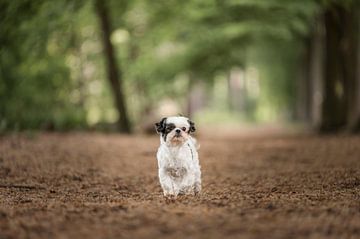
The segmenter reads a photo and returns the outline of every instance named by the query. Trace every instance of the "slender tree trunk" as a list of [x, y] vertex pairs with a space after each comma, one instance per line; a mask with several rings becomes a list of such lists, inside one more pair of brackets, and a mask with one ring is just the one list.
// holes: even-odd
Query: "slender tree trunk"
[[230, 111], [243, 112], [247, 113], [246, 112], [248, 108], [248, 103], [247, 99], [248, 95], [247, 88], [247, 84], [246, 80], [244, 67], [240, 67], [242, 68], [233, 68], [229, 71], [227, 80], [228, 92], [228, 106]]
[[186, 108], [185, 110], [188, 117], [190, 118], [194, 117], [194, 114], [200, 110], [205, 106], [205, 102], [207, 101], [206, 96], [206, 86], [204, 82], [203, 81], [199, 81], [193, 73], [189, 74], [188, 90], [187, 97]]
[[310, 124], [310, 110], [311, 105], [310, 103], [312, 91], [311, 86], [310, 72], [311, 56], [311, 37], [305, 39], [305, 44], [304, 49], [300, 57], [301, 57], [298, 71], [299, 71], [296, 84], [296, 106], [295, 117], [298, 121], [308, 125]]
[[234, 100], [232, 99], [234, 99], [232, 86], [231, 81], [231, 70], [229, 70], [229, 72], [227, 74], [227, 79], [226, 77], [227, 85], [227, 103], [229, 111], [233, 112], [235, 107], [234, 104]]
[[324, 31], [323, 18], [319, 17], [316, 21], [316, 23], [311, 35], [310, 44], [308, 45], [310, 54], [309, 59], [309, 71], [308, 75], [309, 79], [309, 92], [308, 96], [310, 97], [309, 101], [310, 106], [309, 108], [310, 126], [314, 129], [318, 129], [321, 124], [322, 116], [321, 112], [322, 107], [321, 107], [323, 99], [323, 89], [324, 67], [324, 47], [323, 43], [325, 38]]
[[186, 109], [187, 117], [192, 118], [193, 116], [194, 110], [193, 93], [193, 89], [195, 81], [194, 77], [192, 73], [190, 73], [188, 77], [189, 77], [188, 87], [187, 96], [187, 104]]
[[84, 109], [86, 98], [85, 88], [87, 78], [85, 73], [84, 75], [84, 62], [81, 50], [81, 42], [80, 42], [78, 37], [76, 33], [74, 28], [72, 31], [72, 39], [74, 47], [74, 53], [78, 59], [79, 61], [79, 68], [77, 74], [78, 74], [76, 78], [77, 82], [77, 88], [79, 93], [79, 97], [78, 106]]
[[320, 128], [321, 131], [326, 132], [336, 131], [343, 128], [346, 124], [347, 118], [347, 93], [348, 95], [347, 78], [343, 63], [344, 59], [344, 55], [341, 48], [344, 40], [344, 16], [346, 13], [343, 7], [337, 6], [333, 6], [326, 10], [325, 15], [326, 41], [325, 42], [326, 51], [325, 64], [324, 91], [322, 109], [322, 120]]
[[131, 128], [127, 113], [126, 104], [122, 82], [122, 77], [121, 70], [119, 70], [116, 60], [113, 46], [110, 40], [111, 32], [112, 31], [111, 26], [108, 9], [107, 9], [105, 0], [95, 0], [95, 7], [99, 20], [103, 34], [103, 40], [104, 52], [107, 62], [107, 66], [108, 78], [114, 95], [115, 105], [118, 111], [119, 115], [118, 124], [118, 128], [120, 132], [129, 133], [131, 132]]
[[349, 80], [348, 85], [348, 92], [349, 92], [347, 101], [349, 105], [348, 108], [348, 119], [347, 130], [351, 132], [360, 132], [360, 16], [360, 10], [352, 8], [349, 12], [346, 17], [346, 25], [344, 26], [347, 30], [346, 33], [346, 40], [344, 43], [344, 54], [346, 61], [344, 61], [345, 72]]

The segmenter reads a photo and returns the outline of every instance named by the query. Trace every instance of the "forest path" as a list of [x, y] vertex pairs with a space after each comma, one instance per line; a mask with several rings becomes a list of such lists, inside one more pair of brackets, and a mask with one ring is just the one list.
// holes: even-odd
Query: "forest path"
[[23, 135], [0, 137], [0, 238], [226, 238], [319, 238], [356, 238], [360, 232], [360, 136], [317, 136], [268, 133], [238, 134], [233, 132], [218, 136], [202, 134], [198, 137], [201, 147], [199, 151], [203, 177], [203, 191], [198, 197], [181, 197], [174, 203], [166, 203], [162, 196], [157, 176], [157, 164], [155, 156], [158, 145], [158, 136], [125, 136], [116, 134], [82, 133], [44, 133], [30, 137]]

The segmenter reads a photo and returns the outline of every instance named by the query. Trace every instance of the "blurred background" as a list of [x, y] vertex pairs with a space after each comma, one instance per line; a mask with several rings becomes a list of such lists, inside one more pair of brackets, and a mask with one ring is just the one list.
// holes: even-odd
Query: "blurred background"
[[[360, 238], [360, 134], [349, 134], [360, 132], [360, 0], [51, 0], [0, 0], [0, 238], [157, 238]], [[156, 157], [159, 144], [154, 126], [162, 117], [180, 114], [188, 116], [196, 123], [196, 137], [201, 145], [200, 154], [203, 192], [196, 197], [182, 197], [171, 203], [164, 198], [159, 184]]]
[[360, 127], [360, 2], [356, 0], [306, 0], [302, 1], [280, 0], [190, 0], [186, 1], [164, 0], [156, 1], [134, 0], [59, 0], [55, 1], [35, 0], [1, 0], [0, 8], [0, 132], [31, 130], [100, 130], [125, 132], [153, 132], [153, 124], [163, 116], [177, 114], [187, 115], [201, 125], [286, 125], [319, 132], [358, 132]]

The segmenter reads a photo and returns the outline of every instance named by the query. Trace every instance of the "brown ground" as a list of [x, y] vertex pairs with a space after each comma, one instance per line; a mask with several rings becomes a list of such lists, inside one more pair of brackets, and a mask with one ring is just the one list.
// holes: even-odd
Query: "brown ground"
[[233, 133], [216, 138], [209, 135], [198, 137], [201, 144], [200, 153], [203, 177], [203, 193], [197, 197], [184, 197], [173, 203], [166, 203], [162, 196], [157, 177], [155, 154], [158, 144], [158, 138], [154, 136], [127, 136], [90, 133], [71, 133], [67, 134], [41, 134], [34, 136], [8, 136], [0, 138], [0, 238], [239, 238], [324, 238], [359, 238], [360, 232], [360, 137], [340, 136], [317, 137], [313, 136], [273, 134], [240, 135]]

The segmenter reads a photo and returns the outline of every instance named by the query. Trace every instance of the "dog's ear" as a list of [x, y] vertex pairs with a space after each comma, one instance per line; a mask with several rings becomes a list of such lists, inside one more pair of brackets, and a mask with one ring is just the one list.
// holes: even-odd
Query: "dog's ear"
[[156, 123], [155, 122], [155, 126], [157, 133], [161, 134], [159, 133], [163, 133], [165, 132], [166, 124], [166, 119], [168, 118], [164, 117], [166, 118], [162, 118], [162, 120], [160, 122]]
[[193, 121], [189, 120], [188, 121], [189, 125], [190, 125], [189, 129], [189, 133], [192, 133], [196, 131], [195, 124]]

